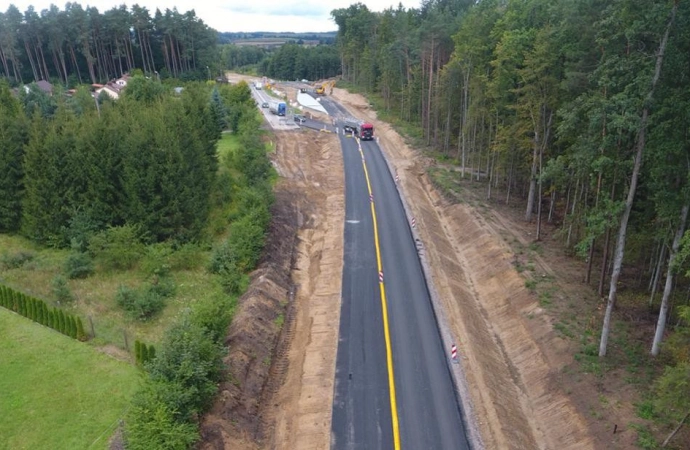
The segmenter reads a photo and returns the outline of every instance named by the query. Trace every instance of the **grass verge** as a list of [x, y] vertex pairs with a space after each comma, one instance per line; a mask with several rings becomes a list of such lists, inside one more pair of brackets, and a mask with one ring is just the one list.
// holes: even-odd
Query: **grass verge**
[[0, 433], [2, 440], [0, 448], [17, 449], [107, 449], [108, 440], [128, 406], [131, 398], [139, 383], [139, 371], [129, 363], [116, 360], [83, 344], [8, 311], [0, 307], [0, 390], [2, 398], [0, 402]]

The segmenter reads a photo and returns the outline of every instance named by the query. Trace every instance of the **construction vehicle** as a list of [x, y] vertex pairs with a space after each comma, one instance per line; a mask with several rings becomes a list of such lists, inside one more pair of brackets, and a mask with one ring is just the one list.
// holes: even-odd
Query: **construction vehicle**
[[362, 140], [374, 140], [374, 128], [372, 124], [367, 122], [363, 122], [355, 119], [346, 119], [343, 123], [343, 129], [346, 133], [350, 133], [355, 136], [357, 136]]
[[315, 93], [318, 95], [325, 95], [325, 86], [322, 84], [317, 84], [315, 87]]

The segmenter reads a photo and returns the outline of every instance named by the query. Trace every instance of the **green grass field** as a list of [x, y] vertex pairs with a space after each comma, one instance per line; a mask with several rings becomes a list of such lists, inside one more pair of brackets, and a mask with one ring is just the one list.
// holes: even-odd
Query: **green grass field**
[[129, 404], [131, 397], [139, 384], [139, 371], [132, 365], [112, 358], [97, 351], [92, 347], [74, 340], [8, 311], [0, 307], [0, 419], [0, 449], [16, 450], [21, 449], [106, 449], [109, 439]]

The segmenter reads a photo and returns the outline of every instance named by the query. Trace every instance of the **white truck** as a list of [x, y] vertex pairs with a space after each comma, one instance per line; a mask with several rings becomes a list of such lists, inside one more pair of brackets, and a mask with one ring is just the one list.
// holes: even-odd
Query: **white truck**
[[261, 90], [263, 86], [264, 85], [260, 82], [256, 82], [255, 84], [255, 88], [258, 90]]

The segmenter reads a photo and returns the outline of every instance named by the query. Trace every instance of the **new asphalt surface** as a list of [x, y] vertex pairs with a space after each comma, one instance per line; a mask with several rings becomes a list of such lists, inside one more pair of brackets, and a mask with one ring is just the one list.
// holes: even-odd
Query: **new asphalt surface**
[[[399, 423], [399, 448], [416, 450], [427, 449], [446, 449], [461, 450], [469, 448], [459, 404], [448, 366], [449, 350], [443, 348], [416, 247], [394, 180], [375, 140], [361, 142], [362, 154], [356, 138], [343, 133], [336, 123], [344, 157], [346, 196], [345, 246], [341, 314], [333, 410], [331, 448], [336, 449], [395, 449], [394, 415]], [[379, 245], [384, 277], [395, 389], [396, 411], [392, 411], [382, 306], [371, 205], [372, 199], [375, 207]], [[332, 117], [343, 118], [348, 114], [334, 101], [323, 97], [321, 102]], [[363, 154], [374, 198], [369, 193], [362, 160]]]

